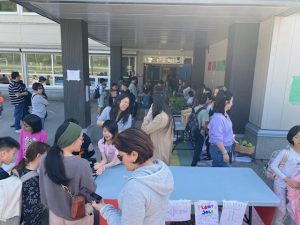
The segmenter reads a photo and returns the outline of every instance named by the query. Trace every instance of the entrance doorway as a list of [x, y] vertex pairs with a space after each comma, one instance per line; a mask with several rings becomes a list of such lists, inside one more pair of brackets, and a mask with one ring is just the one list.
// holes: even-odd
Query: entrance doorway
[[159, 80], [163, 80], [164, 82], [168, 82], [171, 87], [177, 85], [178, 83], [178, 79], [183, 80], [189, 83], [191, 82], [191, 78], [192, 66], [191, 64], [160, 64], [144, 63], [144, 81], [147, 82], [147, 81], [156, 84]]

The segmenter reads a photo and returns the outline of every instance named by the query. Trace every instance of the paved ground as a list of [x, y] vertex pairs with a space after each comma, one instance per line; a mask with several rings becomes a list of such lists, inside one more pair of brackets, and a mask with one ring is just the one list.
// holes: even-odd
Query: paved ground
[[[64, 109], [63, 102], [51, 101], [47, 109], [48, 113], [48, 117], [45, 123], [45, 128], [48, 134], [48, 144], [52, 145], [53, 143], [55, 132], [57, 128], [64, 120]], [[19, 135], [15, 132], [14, 128], [9, 128], [13, 123], [13, 115], [12, 117], [13, 108], [7, 101], [4, 105], [4, 109], [3, 116], [0, 120], [0, 136], [9, 136], [13, 137], [17, 140]], [[192, 151], [187, 149], [188, 150], [183, 150], [175, 149], [172, 155], [171, 165], [181, 166], [189, 166], [191, 162], [192, 156]], [[97, 149], [97, 140], [99, 140], [102, 135], [102, 130], [95, 125], [96, 121], [96, 103], [92, 101], [91, 105], [92, 119], [92, 123], [87, 132], [91, 138], [94, 144], [95, 149]], [[249, 163], [242, 163], [234, 162], [233, 166], [240, 167], [249, 167], [253, 169], [258, 175], [262, 177], [268, 185], [271, 184], [263, 178], [262, 171], [263, 165], [262, 161], [257, 161]], [[253, 225], [263, 225], [254, 210], [253, 217]], [[140, 126], [143, 115], [139, 115], [138, 120], [135, 124], [135, 126]], [[187, 148], [187, 143], [184, 142], [177, 146], [177, 148]], [[202, 165], [198, 166], [209, 166], [209, 161], [203, 161]], [[191, 221], [186, 223], [172, 223], [175, 224], [195, 224]], [[96, 158], [100, 158], [97, 150]]]

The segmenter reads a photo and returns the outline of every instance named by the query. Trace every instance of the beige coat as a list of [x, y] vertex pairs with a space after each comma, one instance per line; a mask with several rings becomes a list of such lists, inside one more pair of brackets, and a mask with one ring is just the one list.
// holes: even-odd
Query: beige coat
[[163, 112], [159, 114], [152, 120], [146, 116], [141, 127], [147, 134], [149, 134], [154, 146], [154, 154], [153, 159], [159, 159], [163, 161], [168, 165], [169, 165], [173, 146], [173, 121], [171, 122], [169, 127], [167, 129], [166, 127], [168, 123], [168, 115], [164, 112]]

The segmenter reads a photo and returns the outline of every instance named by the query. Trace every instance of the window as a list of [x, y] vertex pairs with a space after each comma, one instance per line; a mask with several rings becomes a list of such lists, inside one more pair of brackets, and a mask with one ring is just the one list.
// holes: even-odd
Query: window
[[17, 12], [17, 5], [15, 3], [8, 1], [0, 1], [0, 12]]
[[[31, 85], [35, 82], [39, 82], [38, 81], [39, 76], [44, 76], [47, 78], [45, 79], [51, 78], [52, 72], [52, 65], [51, 54], [33, 53], [29, 53], [31, 54], [26, 54], [27, 60], [27, 74], [28, 72], [29, 85]], [[53, 85], [53, 81], [48, 80], [47, 79], [46, 84], [48, 81], [49, 85]]]
[[109, 58], [108, 56], [98, 55], [92, 55], [90, 56], [89, 69], [90, 75], [104, 76], [108, 76], [109, 74], [109, 66], [108, 62]]
[[18, 71], [21, 75], [22, 70], [21, 63], [21, 58], [20, 53], [6, 53], [0, 52], [0, 84], [7, 84], [8, 82], [9, 77], [12, 71]]

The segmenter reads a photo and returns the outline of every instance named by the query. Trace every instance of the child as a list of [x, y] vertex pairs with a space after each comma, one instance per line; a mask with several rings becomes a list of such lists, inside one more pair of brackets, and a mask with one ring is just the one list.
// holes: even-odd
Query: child
[[34, 114], [40, 117], [42, 124], [42, 128], [44, 128], [44, 124], [46, 115], [46, 106], [48, 105], [48, 101], [46, 100], [42, 94], [44, 89], [42, 84], [38, 83], [34, 83], [32, 86], [33, 92], [31, 99], [32, 105], [32, 114]]
[[[283, 225], [286, 213], [286, 211], [287, 186], [288, 186], [296, 190], [300, 190], [300, 182], [299, 182], [293, 178], [300, 170], [300, 125], [291, 128], [287, 135], [287, 139], [291, 146], [289, 149], [282, 150], [274, 160], [271, 166], [272, 169], [276, 175], [274, 182], [273, 189], [275, 193], [281, 201], [279, 206], [276, 211], [273, 221], [273, 225]], [[279, 169], [279, 165], [284, 161], [286, 162], [283, 167]], [[285, 159], [287, 156], [287, 160]]]
[[32, 173], [37, 175], [34, 175], [29, 179], [23, 182], [22, 189], [22, 206], [21, 223], [24, 225], [40, 225], [43, 217], [46, 211], [44, 206], [41, 204], [39, 186], [39, 179], [37, 171], [40, 165], [41, 156], [46, 153], [50, 150], [50, 145], [40, 142], [34, 142], [28, 146], [26, 153], [26, 157], [24, 157], [14, 169], [20, 178], [26, 174]]
[[114, 137], [118, 134], [118, 126], [116, 122], [112, 120], [106, 120], [103, 124], [102, 129], [103, 127], [103, 138], [99, 140], [98, 145], [101, 155], [101, 159], [102, 159], [99, 163], [95, 163], [94, 168], [96, 171], [97, 175], [99, 175], [107, 168], [120, 164], [120, 162], [118, 158], [117, 157], [118, 151], [114, 145], [112, 144], [113, 142]]
[[[5, 202], [8, 204], [0, 204], [0, 211], [1, 219], [6, 219], [6, 224], [4, 221], [4, 224], [19, 225], [20, 219], [20, 196], [16, 193], [20, 193], [21, 189], [21, 183], [18, 178], [9, 175], [2, 167], [3, 164], [10, 164], [13, 160], [15, 155], [19, 148], [19, 143], [11, 137], [0, 137], [0, 189], [1, 203]], [[1, 221], [0, 224], [3, 224]]]
[[4, 96], [3, 98], [1, 91], [0, 93], [0, 118], [2, 118], [3, 107], [4, 103]]
[[28, 147], [32, 142], [40, 141], [41, 142], [46, 143], [47, 139], [47, 135], [46, 131], [42, 129], [42, 124], [41, 120], [39, 116], [32, 114], [28, 114], [23, 120], [23, 128], [21, 129], [19, 141], [20, 145], [20, 150], [18, 153], [16, 160], [16, 165], [18, 164], [25, 155]]

